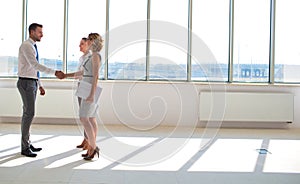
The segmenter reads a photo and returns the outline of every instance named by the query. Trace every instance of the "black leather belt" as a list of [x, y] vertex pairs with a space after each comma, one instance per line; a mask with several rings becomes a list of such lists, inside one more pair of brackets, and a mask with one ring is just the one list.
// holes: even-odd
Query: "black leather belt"
[[24, 80], [32, 80], [37, 81], [39, 79], [29, 78], [23, 77], [19, 77], [19, 79]]

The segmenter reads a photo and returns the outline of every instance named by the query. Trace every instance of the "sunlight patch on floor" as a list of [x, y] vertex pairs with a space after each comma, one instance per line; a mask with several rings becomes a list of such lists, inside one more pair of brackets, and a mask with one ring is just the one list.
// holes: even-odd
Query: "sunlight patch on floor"
[[261, 147], [262, 140], [254, 139], [218, 139], [194, 164], [188, 171], [202, 171], [213, 172], [211, 171], [218, 172], [253, 172], [257, 163], [258, 153], [256, 149]]
[[[61, 167], [68, 165], [75, 165], [75, 167], [77, 166], [76, 164], [77, 162], [79, 166], [80, 165], [86, 163], [81, 155], [86, 153], [87, 151], [88, 150], [77, 149], [77, 148], [75, 149], [75, 145], [74, 143], [70, 143], [70, 145], [72, 145], [75, 150], [72, 151], [73, 152], [65, 156], [67, 157], [61, 157], [61, 159], [58, 159], [53, 162], [45, 167], [46, 168], [50, 168], [50, 169], [54, 168]], [[72, 141], [73, 142], [77, 142], [78, 144], [81, 143], [82, 139], [82, 137], [76, 137], [77, 140], [74, 139], [74, 135]], [[105, 137], [97, 137], [97, 140], [100, 140], [104, 138]], [[79, 163], [82, 162], [81, 164]]]
[[272, 173], [300, 173], [300, 140], [276, 140], [272, 139], [274, 140], [270, 140], [268, 149], [271, 153], [267, 155], [264, 167], [263, 172]]
[[127, 156], [149, 144], [157, 139], [156, 137], [113, 137], [106, 140], [102, 141], [98, 144], [100, 149], [100, 158], [97, 160], [91, 162], [87, 162], [77, 167], [74, 168], [77, 169], [91, 169], [95, 170], [98, 169], [102, 169], [109, 166], [114, 163], [122, 162], [121, 158], [122, 159], [127, 157]]
[[177, 171], [185, 164], [190, 160], [192, 156], [196, 154], [201, 148], [200, 146], [203, 145], [203, 141], [205, 142], [209, 140], [199, 139], [171, 138], [166, 138], [160, 142], [155, 144], [144, 151], [134, 156], [113, 168], [113, 170], [127, 170], [150, 171]]
[[[1, 150], [5, 150], [13, 148], [19, 148], [20, 151], [21, 136], [18, 134], [6, 134], [8, 135], [4, 135], [0, 136], [0, 146]], [[2, 155], [1, 152], [0, 154]]]
[[[100, 159], [96, 158], [91, 161], [84, 161], [80, 154], [87, 152], [80, 149], [76, 149], [76, 145], [81, 143], [83, 136], [32, 135], [31, 138], [34, 146], [43, 148], [42, 152], [37, 152], [38, 156], [34, 158], [25, 157], [20, 154], [20, 134], [2, 134], [0, 137], [0, 167], [13, 167], [36, 163], [42, 161], [42, 166], [46, 169], [53, 169], [61, 167], [68, 167], [72, 169], [89, 170], [100, 170], [105, 168], [114, 170], [151, 171], [178, 171], [186, 164], [191, 162], [195, 163], [187, 170], [190, 172], [254, 172], [256, 166], [259, 153], [257, 149], [261, 148], [263, 139], [218, 139], [209, 147], [205, 150], [201, 150], [201, 146], [206, 146], [210, 139], [192, 138], [171, 138], [149, 137], [97, 137], [97, 144], [100, 149]], [[268, 173], [300, 173], [300, 161], [299, 157], [300, 151], [300, 140], [280, 140], [270, 139], [268, 147], [268, 152], [264, 154], [266, 158], [264, 163], [263, 172]], [[197, 161], [191, 160], [198, 153]]]
[[47, 164], [51, 162], [51, 158], [53, 157], [53, 159], [59, 157], [65, 157], [64, 153], [69, 151], [75, 149], [75, 145], [71, 143], [77, 138], [79, 143], [79, 137], [82, 139], [80, 136], [61, 136], [51, 137], [51, 135], [35, 135], [33, 136], [32, 137], [32, 142], [36, 142], [34, 144], [35, 147], [41, 147], [44, 149], [40, 152], [37, 152], [38, 156], [34, 158], [26, 157], [22, 156], [20, 153], [20, 149], [19, 147], [11, 150], [9, 152], [1, 153], [1, 155], [9, 155], [13, 153], [14, 153], [15, 157], [15, 159], [10, 160], [0, 165], [2, 167], [11, 167], [23, 165], [28, 163], [37, 161], [43, 159], [45, 164]]

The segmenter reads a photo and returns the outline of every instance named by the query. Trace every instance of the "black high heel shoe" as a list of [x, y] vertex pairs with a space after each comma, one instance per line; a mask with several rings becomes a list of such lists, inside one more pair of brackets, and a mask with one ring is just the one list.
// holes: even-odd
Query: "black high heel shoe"
[[88, 155], [88, 151], [87, 153], [80, 155], [83, 157], [87, 157]]
[[99, 149], [100, 148], [96, 147], [91, 155], [89, 155], [85, 157], [84, 156], [84, 160], [92, 160], [97, 153], [98, 159], [99, 157]]

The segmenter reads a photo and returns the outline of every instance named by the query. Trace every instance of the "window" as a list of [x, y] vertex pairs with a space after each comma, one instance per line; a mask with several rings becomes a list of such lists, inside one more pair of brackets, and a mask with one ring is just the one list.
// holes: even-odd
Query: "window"
[[299, 10], [300, 6], [300, 0], [277, 0], [276, 3], [275, 36], [275, 73], [274, 71], [275, 82], [300, 82], [300, 47], [299, 45], [300, 41], [300, 25], [299, 20], [300, 14]]
[[234, 0], [234, 29], [233, 58], [233, 81], [240, 82], [268, 82], [269, 72], [269, 63], [270, 19], [270, 0]]
[[[18, 0], [11, 0], [9, 1], [0, 1], [0, 18], [1, 16], [0, 22], [1, 26], [0, 33], [0, 66], [1, 64], [0, 71], [0, 77], [12, 77], [17, 75], [18, 57], [18, 50], [20, 45], [22, 41], [22, 1]], [[13, 7], [15, 8], [8, 8]]]
[[[22, 35], [25, 31], [25, 39], [28, 39], [28, 26], [35, 21], [43, 25], [44, 38], [38, 44], [40, 63], [57, 70], [64, 70], [69, 73], [77, 70], [79, 57], [83, 54], [79, 51], [79, 43], [82, 37], [86, 37], [90, 32], [96, 32], [102, 35], [107, 48], [104, 46], [101, 52], [102, 58], [102, 67], [100, 73], [100, 78], [106, 78], [105, 73], [108, 79], [145, 80], [183, 80], [220, 82], [225, 81], [235, 82], [264, 83], [269, 82], [269, 78], [276, 83], [300, 83], [300, 66], [299, 62], [300, 58], [300, 24], [298, 20], [300, 4], [300, 0], [194, 0], [125, 0], [51, 0], [11, 0], [0, 2], [0, 17], [10, 17], [0, 19], [0, 24], [3, 25], [0, 30], [0, 77], [16, 77], [18, 66], [18, 50], [22, 40]], [[271, 29], [270, 24], [270, 19], [275, 20], [274, 59], [275, 66], [274, 76], [269, 74], [270, 36]], [[276, 16], [271, 18], [271, 2], [275, 2]], [[229, 55], [232, 51], [233, 70], [229, 72]], [[233, 35], [232, 50], [229, 47], [229, 35]], [[233, 16], [233, 30], [230, 29], [230, 12]], [[22, 14], [23, 2], [27, 5], [26, 15]], [[51, 74], [41, 73], [41, 77], [55, 77]], [[189, 43], [189, 19], [192, 27]], [[191, 53], [191, 66], [188, 66], [189, 57]], [[105, 65], [106, 58], [108, 62], [107, 71]], [[108, 58], [104, 57], [107, 49]], [[192, 13], [188, 11], [191, 4]], [[22, 27], [23, 19], [26, 27]], [[146, 21], [149, 14], [150, 22]], [[232, 81], [227, 78], [232, 75]], [[231, 2], [234, 8], [230, 9]], [[105, 11], [108, 5], [109, 12]], [[109, 34], [105, 34], [108, 28]]]
[[[64, 21], [63, 16], [64, 18], [64, 1], [60, 0], [50, 0], [52, 1], [44, 0], [28, 0], [28, 6], [27, 13], [28, 17], [27, 22], [28, 23], [27, 27], [32, 23], [36, 22], [43, 25], [43, 31], [44, 35], [41, 42], [37, 43], [40, 59], [39, 58], [40, 63], [48, 67], [58, 70], [63, 70], [63, 54], [64, 50], [63, 45]], [[52, 74], [41, 73], [41, 77], [54, 77], [54, 75]]]
[[193, 2], [193, 19], [192, 28], [193, 32], [192, 49], [192, 73], [191, 78], [192, 80], [209, 81], [228, 81], [228, 74], [229, 30], [229, 10], [230, 4], [229, 0], [198, 0]]
[[[147, 26], [146, 22], [147, 18], [147, 0], [110, 0], [109, 19], [109, 28], [110, 32], [109, 36], [108, 61], [108, 79], [130, 79], [134, 80], [145, 79], [146, 73], [146, 40]], [[145, 21], [139, 24], [137, 21]], [[143, 37], [139, 37], [140, 34]]]
[[[106, 20], [106, 0], [87, 0], [83, 1], [69, 1], [68, 30], [68, 38], [67, 61], [67, 72], [74, 72], [78, 70], [79, 59], [82, 54], [79, 49], [79, 45], [80, 41], [83, 37], [87, 37], [89, 33], [94, 32], [98, 33], [102, 36], [105, 42]], [[104, 60], [105, 52], [105, 48], [104, 46], [101, 52], [102, 60], [102, 69], [99, 76], [100, 78], [104, 78], [104, 68], [105, 58]]]
[[160, 24], [153, 22], [150, 23], [150, 45], [149, 64], [150, 68], [149, 73], [150, 74], [149, 78], [156, 80], [187, 80], [187, 64], [188, 48], [187, 50], [188, 42], [188, 0], [151, 0], [151, 10], [150, 19], [156, 21], [166, 21], [166, 23], [162, 23]]

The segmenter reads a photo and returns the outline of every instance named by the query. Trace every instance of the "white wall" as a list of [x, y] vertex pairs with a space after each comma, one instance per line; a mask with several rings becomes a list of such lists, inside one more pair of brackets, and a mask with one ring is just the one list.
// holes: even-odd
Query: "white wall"
[[[204, 126], [205, 122], [198, 122], [199, 102], [199, 92], [203, 90], [229, 91], [246, 92], [286, 92], [294, 94], [294, 122], [291, 124], [287, 124], [252, 122], [226, 122], [222, 124], [223, 126], [244, 127], [275, 127], [300, 128], [300, 114], [296, 113], [300, 110], [300, 87], [293, 85], [282, 85], [252, 84], [248, 85], [236, 84], [217, 84], [197, 83], [175, 82], [116, 81], [100, 81], [102, 87], [104, 88], [100, 98], [99, 121], [105, 124], [124, 124], [128, 126], [146, 126], [149, 128], [160, 125], [183, 126]], [[77, 118], [77, 109], [78, 111], [77, 101], [74, 95], [74, 90], [75, 82], [71, 80], [56, 81], [50, 80], [44, 80], [43, 83], [46, 90], [46, 97], [37, 96], [36, 121], [51, 123], [59, 123], [66, 122], [70, 123], [75, 122], [74, 118]], [[1, 79], [0, 86], [0, 98], [1, 102], [0, 109], [0, 122], [9, 121], [18, 123], [21, 115], [22, 106], [21, 99], [16, 87], [16, 79]], [[57, 119], [63, 119], [58, 121]]]

